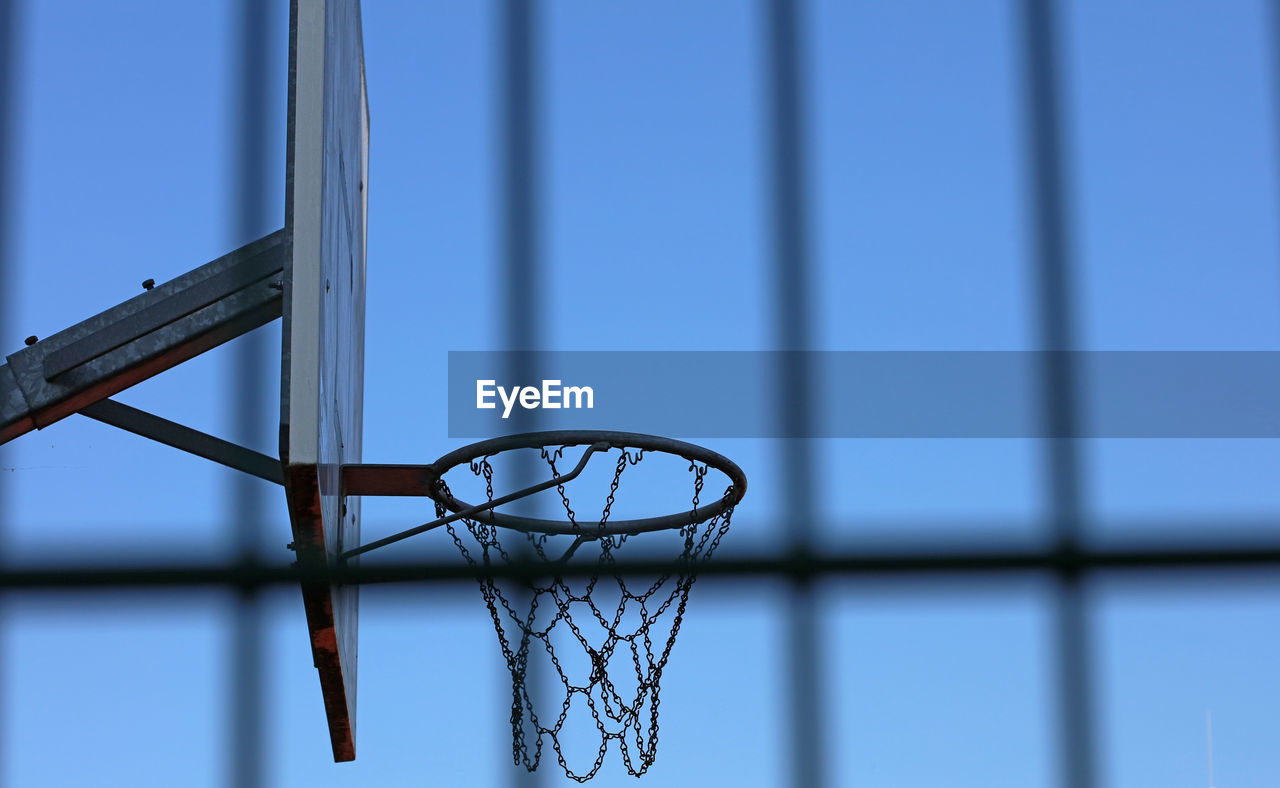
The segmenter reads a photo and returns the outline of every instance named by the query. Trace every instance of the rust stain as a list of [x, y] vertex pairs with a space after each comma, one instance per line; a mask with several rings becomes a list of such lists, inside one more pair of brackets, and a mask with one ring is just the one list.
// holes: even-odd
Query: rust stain
[[[326, 583], [303, 583], [301, 589], [312, 649], [314, 666], [318, 672], [335, 762], [355, 760], [353, 709], [349, 706], [346, 681], [335, 624], [332, 586]], [[303, 565], [327, 566], [328, 558], [325, 547], [318, 476], [314, 468], [286, 466], [285, 484], [289, 502], [294, 540], [299, 563]]]

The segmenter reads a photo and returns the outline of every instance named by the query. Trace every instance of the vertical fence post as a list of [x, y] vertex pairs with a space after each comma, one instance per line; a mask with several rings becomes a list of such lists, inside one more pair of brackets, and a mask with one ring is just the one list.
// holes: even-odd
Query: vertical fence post
[[[803, 7], [800, 0], [770, 0], [765, 18], [768, 59], [766, 106], [770, 123], [769, 169], [771, 176], [773, 252], [772, 257], [776, 348], [785, 352], [775, 400], [784, 440], [779, 453], [786, 511], [782, 517], [789, 531], [793, 553], [802, 558], [813, 552], [813, 460], [809, 437], [813, 397], [813, 371], [806, 352], [811, 350], [810, 260], [808, 231], [805, 132]], [[824, 716], [819, 689], [822, 678], [815, 593], [812, 577], [797, 577], [789, 590], [786, 628], [791, 774], [792, 785], [806, 788], [824, 785]]]
[[[266, 198], [271, 180], [280, 173], [268, 172], [267, 122], [269, 99], [266, 87], [273, 64], [268, 5], [256, 0], [241, 0], [234, 8], [232, 59], [237, 74], [231, 110], [231, 139], [235, 141], [235, 179], [231, 193], [230, 215], [236, 244], [244, 243], [261, 234], [269, 223]], [[258, 587], [241, 587], [235, 604], [231, 648], [230, 783], [239, 788], [255, 788], [263, 784], [264, 687], [263, 609]], [[234, 342], [233, 369], [229, 379], [233, 442], [252, 446], [261, 424], [264, 405], [275, 401], [262, 399], [265, 385], [266, 334], [251, 332]], [[265, 509], [261, 481], [237, 473], [228, 479], [234, 556], [247, 568], [257, 562]]]
[[[539, 8], [535, 0], [504, 0], [500, 6], [498, 117], [500, 121], [500, 185], [502, 244], [501, 276], [503, 305], [502, 319], [503, 347], [509, 351], [534, 351], [542, 349], [540, 327], [541, 272], [538, 197], [539, 180], [537, 95], [539, 75], [537, 21]], [[513, 354], [506, 373], [514, 385], [533, 385], [539, 376], [530, 354]], [[535, 465], [522, 456], [519, 464], [511, 469], [513, 487], [524, 487], [534, 483]], [[511, 785], [531, 787], [542, 784], [539, 772], [527, 772], [517, 763], [511, 772]], [[537, 429], [536, 416], [528, 411], [517, 411], [512, 420], [511, 431], [520, 432]], [[536, 689], [541, 679], [535, 665], [530, 665], [524, 681]], [[512, 555], [516, 560], [531, 559], [532, 553], [521, 543]], [[527, 595], [515, 595], [514, 600], [530, 605], [532, 598]], [[510, 683], [512, 679], [504, 665], [500, 681]]]
[[[1075, 348], [1070, 277], [1071, 254], [1062, 137], [1063, 132], [1059, 40], [1053, 0], [1024, 0], [1022, 6], [1026, 132], [1034, 231], [1033, 260], [1037, 285], [1040, 348], [1048, 352], [1041, 373], [1046, 434], [1053, 436], [1045, 440], [1048, 505], [1056, 549], [1067, 557], [1078, 551], [1081, 517], [1080, 462], [1077, 446], [1078, 409], [1076, 404], [1077, 374], [1071, 353]], [[1078, 568], [1064, 561], [1057, 573], [1054, 614], [1057, 660], [1061, 782], [1067, 788], [1092, 788], [1096, 782], [1092, 734], [1092, 695], [1087, 597]]]
[[[13, 111], [18, 55], [21, 50], [17, 29], [18, 17], [17, 0], [0, 0], [0, 341], [5, 343], [0, 352], [7, 352], [13, 326], [10, 318], [12, 282], [11, 260], [14, 252], [11, 235], [12, 183], [12, 165], [17, 159], [14, 154], [16, 134]], [[4, 679], [7, 666], [6, 598], [0, 593], [0, 689], [4, 686]], [[0, 473], [0, 543], [5, 543], [9, 513], [6, 474]], [[5, 763], [9, 742], [4, 724], [5, 698], [0, 690], [0, 763]], [[7, 450], [0, 446], [0, 458], [6, 457]], [[0, 785], [4, 782], [4, 773], [0, 769]]]

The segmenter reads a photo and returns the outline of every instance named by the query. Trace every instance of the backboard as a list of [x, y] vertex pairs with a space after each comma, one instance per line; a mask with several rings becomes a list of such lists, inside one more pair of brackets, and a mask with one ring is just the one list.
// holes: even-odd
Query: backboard
[[[283, 336], [280, 447], [295, 548], [300, 563], [335, 565], [342, 551], [359, 545], [360, 498], [344, 499], [340, 493], [340, 466], [361, 461], [369, 122], [359, 0], [291, 0], [285, 231], [290, 247], [283, 278]], [[337, 586], [305, 583], [302, 590], [315, 667], [318, 671], [335, 761], [353, 760], [355, 755], [358, 619], [358, 586]]]

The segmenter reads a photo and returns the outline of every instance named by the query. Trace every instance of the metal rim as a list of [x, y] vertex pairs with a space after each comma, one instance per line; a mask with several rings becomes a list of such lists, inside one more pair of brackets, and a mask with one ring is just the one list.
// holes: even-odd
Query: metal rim
[[[702, 446], [664, 437], [618, 431], [586, 430], [565, 430], [525, 433], [489, 439], [462, 447], [443, 456], [431, 466], [439, 479], [452, 469], [479, 459], [511, 450], [600, 444], [619, 449], [630, 448], [675, 455], [720, 471], [730, 480], [733, 492], [706, 506], [685, 512], [663, 516], [606, 522], [603, 528], [568, 522], [502, 514], [491, 511], [478, 512], [468, 518], [484, 524], [522, 532], [580, 536], [626, 535], [679, 528], [709, 520], [733, 508], [745, 495], [747, 480], [741, 469], [729, 459]], [[437, 496], [437, 490], [431, 489], [431, 497], [456, 514], [474, 505], [450, 496]]]

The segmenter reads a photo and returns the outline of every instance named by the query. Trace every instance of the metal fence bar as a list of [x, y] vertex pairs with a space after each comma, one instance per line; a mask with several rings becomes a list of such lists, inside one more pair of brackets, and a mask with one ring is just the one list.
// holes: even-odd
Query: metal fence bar
[[[1275, 580], [1274, 571], [1280, 567], [1280, 545], [1227, 548], [1181, 547], [1162, 545], [1114, 550], [1045, 550], [866, 553], [862, 551], [799, 555], [721, 556], [697, 569], [699, 577], [758, 579], [823, 578], [880, 582], [894, 578], [935, 579], [951, 582], [984, 582], [1009, 576], [1050, 577], [1062, 574], [1124, 576], [1134, 575], [1213, 578], [1257, 570], [1261, 579]], [[545, 562], [497, 564], [474, 569], [460, 560], [353, 566], [329, 569], [263, 564], [256, 561], [223, 564], [179, 563], [143, 565], [65, 564], [0, 568], [0, 590], [43, 593], [98, 588], [104, 589], [216, 587], [236, 589], [318, 582], [345, 583], [455, 583], [479, 578], [544, 580], [548, 571]], [[618, 560], [608, 571], [626, 577], [646, 577], [688, 569], [678, 562]], [[588, 578], [600, 574], [598, 564], [570, 564], [556, 569], [557, 576], [569, 579]]]
[[[257, 0], [242, 0], [233, 9], [237, 24], [233, 25], [232, 57], [238, 72], [231, 135], [236, 142], [236, 179], [232, 191], [231, 217], [237, 244], [257, 236], [264, 229], [270, 180], [279, 173], [268, 171], [267, 123], [271, 109], [265, 84], [271, 68], [272, 37], [267, 5]], [[258, 587], [241, 587], [236, 602], [231, 639], [231, 691], [229, 784], [241, 788], [263, 786], [265, 657], [263, 643], [264, 613]], [[230, 376], [233, 442], [253, 446], [259, 426], [265, 380], [266, 334], [251, 331], [234, 343], [234, 374]], [[256, 560], [266, 512], [260, 481], [237, 474], [228, 477], [234, 549], [247, 564]]]
[[502, 212], [505, 338], [507, 348], [538, 348], [538, 337], [532, 334], [538, 330], [539, 263], [538, 160], [538, 123], [536, 99], [538, 64], [535, 29], [536, 0], [505, 0], [500, 7], [500, 72], [499, 105], [502, 183], [501, 188]]
[[[542, 274], [540, 249], [539, 172], [538, 142], [539, 120], [537, 95], [540, 77], [537, 26], [539, 3], [535, 0], [504, 0], [499, 11], [498, 117], [501, 123], [500, 138], [502, 259], [501, 263], [503, 347], [512, 350], [542, 348], [540, 305]], [[530, 385], [541, 377], [528, 354], [513, 354], [505, 373], [519, 385]], [[524, 456], [511, 470], [515, 488], [528, 487], [537, 481], [535, 461]], [[527, 772], [517, 765], [509, 771], [509, 784], [518, 788], [542, 785], [542, 772]], [[515, 413], [511, 426], [513, 433], [538, 430], [536, 415], [524, 410]], [[522, 541], [511, 548], [515, 559], [534, 557]], [[542, 684], [535, 665], [530, 665], [524, 681], [535, 686]], [[531, 605], [533, 597], [513, 592], [513, 605]], [[499, 687], [512, 682], [506, 665], [500, 667]], [[510, 748], [503, 749], [504, 760], [511, 756]]]
[[[14, 154], [16, 137], [14, 103], [20, 46], [17, 30], [19, 18], [19, 0], [0, 0], [0, 341], [7, 343], [14, 327], [10, 318], [12, 306], [11, 297], [13, 279], [11, 265], [14, 250], [11, 219], [13, 186], [13, 165], [17, 158]], [[8, 662], [5, 599], [0, 596], [0, 764], [7, 763], [6, 754], [10, 746], [4, 720], [9, 716], [3, 713], [6, 699], [3, 694], [4, 677]], [[5, 543], [9, 514], [8, 479], [0, 472], [0, 543]], [[4, 770], [0, 768], [0, 786], [6, 781]], [[0, 446], [0, 460], [6, 456], [7, 450]]]
[[[768, 45], [767, 102], [771, 129], [770, 164], [773, 232], [773, 289], [776, 294], [775, 343], [782, 350], [811, 350], [810, 263], [808, 229], [805, 133], [803, 3], [799, 0], [770, 0], [765, 21]], [[792, 785], [809, 787], [825, 785], [825, 713], [819, 691], [823, 672], [813, 576], [796, 575], [788, 591], [786, 623], [790, 768]], [[785, 501], [789, 502], [783, 519], [790, 533], [791, 550], [800, 557], [813, 553], [813, 459], [809, 441], [789, 439], [780, 446], [779, 458]], [[807, 425], [812, 409], [813, 373], [803, 353], [787, 354], [787, 367], [779, 377], [776, 404], [784, 435], [810, 435]]]
[[[1271, 114], [1273, 121], [1273, 135], [1277, 135], [1276, 140], [1280, 143], [1280, 0], [1269, 0], [1268, 5], [1267, 16], [1269, 60], [1271, 85]], [[1276, 183], [1280, 186], [1280, 144], [1272, 149], [1275, 160], [1273, 175], [1277, 178]], [[1277, 230], [1280, 230], [1280, 223], [1277, 223]]]
[[[1060, 88], [1058, 30], [1053, 0], [1024, 0], [1022, 11], [1028, 149], [1034, 224], [1034, 264], [1037, 284], [1040, 346], [1048, 350], [1063, 351], [1075, 349], [1074, 319], [1070, 285], [1071, 246], [1066, 205], [1067, 193], [1061, 136], [1064, 128]], [[1053, 612], [1057, 652], [1061, 783], [1068, 788], [1089, 788], [1096, 784], [1092, 728], [1092, 688], [1090, 678], [1090, 633], [1087, 596], [1080, 574], [1066, 566], [1058, 568]], [[1052, 537], [1060, 552], [1069, 553], [1078, 549], [1081, 519], [1080, 461], [1076, 441], [1065, 439], [1044, 440], [1049, 509], [1052, 520]], [[1042, 371], [1044, 414], [1049, 435], [1075, 435], [1077, 378], [1069, 353], [1050, 353]]]

